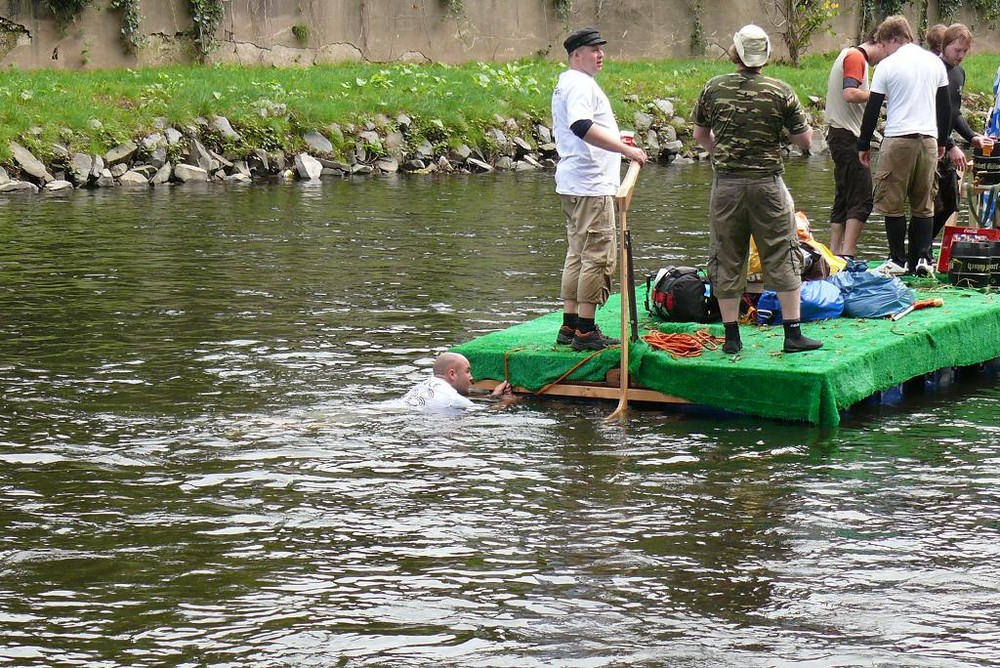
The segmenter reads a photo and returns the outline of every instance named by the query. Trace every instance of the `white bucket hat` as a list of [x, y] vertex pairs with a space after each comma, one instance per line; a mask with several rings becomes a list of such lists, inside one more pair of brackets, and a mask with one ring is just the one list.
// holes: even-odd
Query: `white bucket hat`
[[771, 46], [769, 38], [766, 32], [758, 26], [753, 24], [748, 24], [734, 34], [733, 43], [737, 53], [743, 63], [748, 67], [760, 67], [767, 63], [771, 50]]

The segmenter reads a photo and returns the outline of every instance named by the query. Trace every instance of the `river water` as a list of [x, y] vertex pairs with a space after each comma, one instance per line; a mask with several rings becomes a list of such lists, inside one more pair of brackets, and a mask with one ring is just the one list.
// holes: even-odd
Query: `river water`
[[[996, 380], [972, 375], [936, 394], [855, 410], [836, 428], [631, 408], [624, 422], [604, 422], [613, 405], [530, 399], [502, 412], [484, 411], [453, 418], [402, 413], [388, 404], [425, 375], [436, 352], [472, 337], [555, 310], [564, 237], [550, 174], [396, 177], [266, 185], [82, 192], [0, 200], [0, 666], [988, 666], [1000, 658], [1000, 391]], [[645, 168], [630, 213], [639, 276], [668, 263], [704, 264], [709, 170], [702, 165]], [[824, 241], [833, 179], [827, 160], [814, 158], [789, 164], [788, 185]], [[862, 247], [869, 258], [881, 257], [885, 235], [873, 224]]]

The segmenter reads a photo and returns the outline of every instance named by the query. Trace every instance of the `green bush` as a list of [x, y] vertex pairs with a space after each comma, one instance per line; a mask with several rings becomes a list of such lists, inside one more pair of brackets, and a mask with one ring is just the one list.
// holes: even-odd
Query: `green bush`
[[292, 26], [291, 31], [294, 37], [302, 44], [308, 44], [310, 33], [309, 25], [304, 24], [296, 24]]

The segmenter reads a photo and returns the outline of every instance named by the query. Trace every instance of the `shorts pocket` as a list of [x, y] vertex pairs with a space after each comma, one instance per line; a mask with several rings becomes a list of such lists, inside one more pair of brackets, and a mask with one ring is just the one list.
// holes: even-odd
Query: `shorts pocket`
[[589, 232], [596, 234], [606, 234], [614, 238], [615, 232], [615, 225], [613, 199], [610, 197], [603, 197], [600, 201], [589, 229]]
[[790, 248], [789, 257], [791, 265], [791, 275], [784, 278], [792, 280], [800, 279], [802, 275], [803, 259], [801, 244], [798, 239], [789, 240]]
[[890, 176], [887, 172], [883, 174], [878, 174], [873, 176], [873, 201], [876, 205], [883, 201], [888, 191], [888, 180]]

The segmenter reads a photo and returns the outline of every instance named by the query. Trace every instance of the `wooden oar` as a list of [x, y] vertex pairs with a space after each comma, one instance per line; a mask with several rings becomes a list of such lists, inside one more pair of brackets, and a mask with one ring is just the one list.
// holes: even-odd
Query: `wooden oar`
[[622, 416], [627, 407], [628, 401], [629, 371], [629, 345], [630, 333], [629, 283], [632, 272], [628, 262], [631, 254], [627, 252], [627, 213], [640, 169], [640, 163], [632, 161], [615, 197], [615, 202], [620, 228], [619, 246], [621, 250], [620, 267], [621, 299], [620, 297], [621, 327], [620, 397], [617, 409], [606, 419], [610, 420]]

